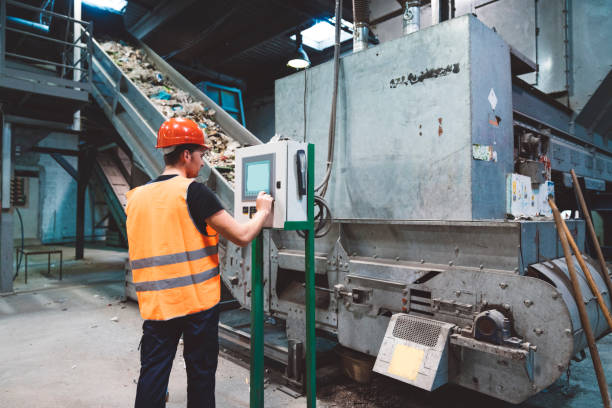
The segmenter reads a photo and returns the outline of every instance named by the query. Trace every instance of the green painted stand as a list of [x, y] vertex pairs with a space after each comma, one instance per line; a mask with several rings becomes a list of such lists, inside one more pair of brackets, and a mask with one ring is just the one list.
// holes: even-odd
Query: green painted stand
[[[308, 144], [307, 161], [308, 165], [307, 184], [307, 220], [298, 222], [285, 222], [284, 230], [304, 230], [305, 236], [306, 327], [306, 376], [307, 408], [316, 408], [316, 349], [315, 326], [315, 276], [314, 263], [315, 257], [314, 238], [314, 144]], [[264, 408], [263, 392], [264, 388], [264, 345], [263, 280], [263, 238], [261, 232], [252, 243], [252, 274], [251, 297], [251, 335], [250, 408]]]

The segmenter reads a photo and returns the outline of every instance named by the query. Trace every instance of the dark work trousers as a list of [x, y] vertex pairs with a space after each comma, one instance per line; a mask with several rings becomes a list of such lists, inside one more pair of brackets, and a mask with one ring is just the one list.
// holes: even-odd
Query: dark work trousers
[[215, 408], [215, 374], [217, 366], [219, 346], [218, 339], [219, 305], [208, 310], [166, 321], [145, 320], [143, 324], [143, 334], [141, 342], [141, 368], [135, 404], [135, 408], [163, 408], [170, 374], [178, 343], [182, 333], [184, 342], [184, 357], [187, 373], [187, 408]]

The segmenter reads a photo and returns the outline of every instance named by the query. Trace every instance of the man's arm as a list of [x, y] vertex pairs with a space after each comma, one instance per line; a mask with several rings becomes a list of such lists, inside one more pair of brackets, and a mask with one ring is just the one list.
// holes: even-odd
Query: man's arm
[[220, 210], [206, 219], [206, 223], [227, 239], [239, 246], [243, 247], [248, 245], [257, 235], [261, 230], [267, 217], [271, 211], [273, 199], [270, 195], [260, 192], [256, 201], [256, 207], [257, 211], [249, 221], [243, 224], [238, 223], [226, 210]]

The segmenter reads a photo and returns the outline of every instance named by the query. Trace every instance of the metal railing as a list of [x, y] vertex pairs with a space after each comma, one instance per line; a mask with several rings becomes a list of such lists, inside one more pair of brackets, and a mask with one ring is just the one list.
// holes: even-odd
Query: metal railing
[[[0, 76], [11, 77], [18, 79], [25, 79], [47, 85], [90, 91], [91, 87], [92, 69], [91, 59], [92, 55], [93, 23], [79, 20], [68, 16], [13, 0], [0, 0]], [[26, 27], [40, 29], [41, 25], [32, 21], [30, 25], [28, 20], [7, 16], [7, 9], [8, 5], [48, 17], [51, 25], [53, 19], [66, 22], [65, 39], [54, 37], [52, 33], [42, 30], [41, 35], [24, 28]], [[61, 46], [61, 51], [58, 48], [57, 59], [34, 56], [35, 55], [26, 55], [18, 49], [8, 49], [6, 41], [8, 32], [23, 36], [20, 38], [37, 41], [41, 49], [46, 49], [50, 46]], [[42, 75], [9, 67], [7, 63], [7, 57], [14, 61], [30, 64], [50, 71]], [[74, 30], [78, 30], [80, 36], [74, 41], [69, 41], [69, 37], [74, 38]], [[15, 27], [13, 25], [23, 25], [24, 29]], [[13, 23], [10, 27], [7, 23]], [[58, 24], [57, 20], [54, 24]]]

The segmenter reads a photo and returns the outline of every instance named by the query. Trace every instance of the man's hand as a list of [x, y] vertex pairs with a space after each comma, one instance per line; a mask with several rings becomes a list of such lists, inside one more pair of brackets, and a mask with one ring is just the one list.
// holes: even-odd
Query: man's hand
[[272, 196], [262, 191], [261, 192], [260, 191], [256, 200], [256, 209], [258, 213], [260, 212], [264, 212], [267, 214], [271, 213], [273, 202], [274, 200]]

